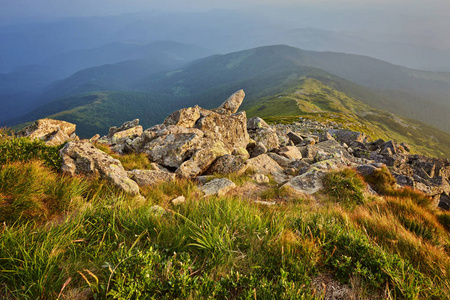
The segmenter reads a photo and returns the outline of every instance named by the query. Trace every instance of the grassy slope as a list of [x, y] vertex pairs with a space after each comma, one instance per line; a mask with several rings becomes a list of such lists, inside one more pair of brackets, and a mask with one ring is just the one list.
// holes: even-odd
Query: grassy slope
[[[374, 197], [364, 193], [364, 181], [351, 170], [328, 175], [325, 181], [325, 192], [310, 200], [272, 185], [262, 186], [262, 190], [245, 194], [267, 201], [276, 201], [278, 205], [269, 207], [253, 203], [240, 192], [228, 196], [203, 199], [195, 184], [189, 181], [178, 181], [140, 190], [146, 200], [137, 200], [122, 194], [107, 183], [95, 179], [63, 177], [37, 161], [31, 162], [19, 155], [9, 162], [0, 160], [0, 254], [0, 297], [8, 299], [88, 299], [131, 299], [312, 299], [319, 297], [324, 284], [342, 291], [347, 290], [347, 297], [362, 299], [445, 299], [449, 297], [450, 240], [448, 230], [450, 215], [428, 207], [428, 199], [408, 190], [395, 192], [386, 172], [373, 179], [385, 197]], [[247, 175], [236, 180], [243, 191], [255, 187]], [[183, 194], [188, 201], [178, 206], [170, 205], [170, 199]], [[23, 143], [15, 142], [13, 153], [19, 153]], [[163, 214], [154, 209], [155, 203], [166, 209]], [[1, 139], [0, 146], [10, 145], [11, 141]]]
[[[287, 122], [294, 122], [298, 116], [316, 119], [322, 121], [335, 121], [350, 129], [364, 132], [374, 139], [381, 138], [387, 140], [392, 139], [410, 144], [414, 152], [445, 158], [450, 157], [450, 135], [430, 126], [414, 120], [402, 118], [386, 112], [372, 108], [360, 101], [313, 78], [304, 78], [298, 85], [292, 86], [283, 93], [264, 98], [247, 106], [247, 116], [258, 116], [266, 118], [270, 122], [282, 121]], [[297, 116], [287, 118], [285, 116]], [[282, 116], [286, 118], [276, 118]]]

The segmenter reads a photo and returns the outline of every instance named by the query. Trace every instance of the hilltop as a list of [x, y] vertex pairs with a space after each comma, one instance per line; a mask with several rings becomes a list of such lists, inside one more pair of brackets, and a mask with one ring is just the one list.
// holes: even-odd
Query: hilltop
[[[300, 98], [313, 91], [304, 89], [298, 94], [299, 108], [311, 110], [303, 117], [273, 117], [271, 126], [259, 117], [248, 118], [244, 111], [238, 112], [245, 95], [241, 89], [213, 110], [195, 106], [173, 111], [161, 123], [144, 130], [137, 119], [109, 129], [105, 136], [97, 135], [88, 140], [77, 138], [75, 124], [49, 119], [39, 120], [16, 134], [2, 132], [0, 138], [0, 215], [3, 226], [0, 230], [0, 283], [3, 287], [0, 295], [5, 298], [83, 299], [100, 298], [190, 299], [195, 298], [232, 299], [415, 299], [419, 298], [442, 299], [449, 297], [449, 232], [450, 184], [450, 162], [446, 160], [410, 154], [409, 144], [393, 141], [375, 140], [355, 129], [365, 125], [356, 120], [353, 131], [332, 120], [310, 119], [317, 108], [340, 109], [341, 104], [356, 114], [360, 107], [345, 106], [345, 96], [332, 97], [335, 101], [302, 102]], [[316, 97], [325, 89], [318, 81], [307, 80], [308, 88], [315, 88]], [[267, 99], [261, 112], [273, 111], [275, 99]]]

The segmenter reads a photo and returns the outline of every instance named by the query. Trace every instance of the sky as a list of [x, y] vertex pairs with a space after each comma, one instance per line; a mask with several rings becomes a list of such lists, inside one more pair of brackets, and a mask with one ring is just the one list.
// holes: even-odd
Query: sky
[[261, 6], [287, 7], [298, 6], [313, 6], [325, 8], [364, 9], [382, 9], [386, 11], [392, 11], [395, 13], [410, 13], [431, 14], [449, 11], [450, 7], [450, 1], [444, 0], [331, 0], [228, 0], [224, 1], [212, 0], [141, 0], [0, 0], [0, 16], [5, 19], [19, 18], [37, 16], [75, 16], [98, 15], [107, 15], [123, 13], [130, 13], [145, 10], [171, 10], [186, 11], [230, 8], [233, 9], [239, 8], [250, 9], [256, 5]]

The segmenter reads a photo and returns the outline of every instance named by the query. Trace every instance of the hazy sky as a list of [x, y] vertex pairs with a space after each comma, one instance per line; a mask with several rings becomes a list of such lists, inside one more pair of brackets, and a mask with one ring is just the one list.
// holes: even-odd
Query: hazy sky
[[450, 0], [444, 0], [220, 0], [76, 0], [0, 0], [0, 25], [33, 21], [37, 19], [51, 19], [72, 16], [89, 16], [112, 15], [148, 11], [179, 11], [183, 12], [216, 9], [238, 9], [246, 11], [254, 11], [273, 19], [284, 22], [287, 27], [312, 27], [329, 30], [352, 31], [370, 31], [376, 33], [405, 33], [423, 35], [449, 40], [448, 28], [450, 28]]
[[379, 9], [392, 10], [399, 13], [405, 12], [412, 13], [438, 13], [447, 12], [450, 8], [450, 1], [446, 0], [249, 0], [222, 0], [220, 1], [214, 0], [107, 0], [0, 0], [0, 17], [7, 18], [42, 15], [59, 16], [100, 15], [134, 12], [144, 10], [153, 10], [158, 9], [169, 10], [204, 10], [216, 8], [250, 8], [255, 5], [267, 5], [280, 7], [285, 6], [301, 6], [310, 5], [325, 7], [329, 7]]

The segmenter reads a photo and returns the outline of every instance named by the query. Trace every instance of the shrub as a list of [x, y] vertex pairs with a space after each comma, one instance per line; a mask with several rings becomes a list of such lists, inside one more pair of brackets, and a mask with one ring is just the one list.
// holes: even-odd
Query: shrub
[[363, 192], [365, 188], [365, 182], [354, 170], [350, 169], [344, 169], [344, 170], [335, 172], [331, 172], [326, 174], [323, 180], [324, 188], [324, 192], [330, 196], [330, 197], [338, 202], [349, 204], [360, 204], [363, 202], [364, 198]]
[[59, 150], [65, 145], [53, 146], [48, 146], [41, 140], [31, 140], [28, 138], [15, 138], [8, 136], [0, 138], [0, 166], [8, 162], [22, 161], [25, 162], [35, 159], [43, 160], [44, 164], [56, 170], [59, 170], [61, 166], [61, 159], [59, 155]]

